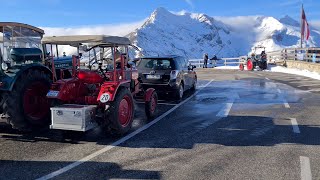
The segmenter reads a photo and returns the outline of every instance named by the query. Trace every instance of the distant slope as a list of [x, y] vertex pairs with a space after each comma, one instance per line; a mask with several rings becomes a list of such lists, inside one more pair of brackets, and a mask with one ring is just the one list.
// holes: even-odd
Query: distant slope
[[[194, 14], [188, 13], [178, 14], [174, 14], [163, 8], [157, 8], [151, 15], [142, 26], [127, 36], [142, 50], [143, 55], [153, 55], [176, 54], [192, 58], [201, 58], [206, 51], [209, 55], [217, 54], [221, 57], [228, 57], [248, 54], [254, 46], [261, 45], [266, 47], [268, 52], [288, 47], [298, 47], [300, 42], [300, 26], [298, 22], [287, 16], [278, 20], [272, 17], [257, 16], [232, 17], [228, 18], [218, 17], [214, 18], [203, 14]], [[320, 34], [317, 30], [312, 30], [310, 39], [308, 43], [309, 46], [320, 46], [315, 42], [320, 42]]]

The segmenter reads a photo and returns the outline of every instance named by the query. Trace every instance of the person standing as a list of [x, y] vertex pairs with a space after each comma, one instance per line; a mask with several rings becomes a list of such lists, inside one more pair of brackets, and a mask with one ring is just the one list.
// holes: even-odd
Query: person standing
[[212, 64], [212, 68], [216, 67], [216, 62], [218, 59], [216, 55], [214, 53], [214, 56], [210, 59]]
[[203, 57], [204, 61], [203, 68], [207, 68], [208, 59], [208, 55], [206, 52]]

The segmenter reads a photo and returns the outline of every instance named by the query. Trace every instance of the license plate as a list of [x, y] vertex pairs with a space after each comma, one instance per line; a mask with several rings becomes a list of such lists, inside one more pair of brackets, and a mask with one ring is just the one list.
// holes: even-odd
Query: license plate
[[57, 97], [59, 93], [59, 91], [55, 91], [51, 90], [47, 93], [47, 97]]
[[149, 79], [160, 79], [162, 77], [159, 75], [147, 75], [146, 78]]

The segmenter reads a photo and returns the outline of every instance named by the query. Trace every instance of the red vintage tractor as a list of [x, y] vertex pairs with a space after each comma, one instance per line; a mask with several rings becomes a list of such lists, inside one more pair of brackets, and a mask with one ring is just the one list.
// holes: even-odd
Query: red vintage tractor
[[[86, 131], [99, 125], [112, 132], [118, 134], [124, 134], [128, 132], [132, 125], [135, 110], [134, 105], [134, 99], [142, 97], [145, 102], [145, 108], [146, 116], [150, 119], [155, 117], [158, 97], [154, 88], [151, 88], [144, 91], [139, 82], [137, 70], [128, 63], [128, 49], [131, 44], [130, 40], [124, 37], [97, 35], [91, 35], [87, 36], [64, 36], [44, 37], [42, 43], [52, 51], [52, 45], [69, 45], [77, 48], [77, 56], [72, 56], [73, 63], [72, 74], [72, 78], [59, 80], [53, 83], [47, 95], [52, 101], [54, 105], [51, 109], [51, 129], [56, 129], [80, 131]], [[53, 64], [52, 68], [56, 67]]]
[[[245, 65], [248, 71], [252, 71], [257, 67], [259, 67], [260, 70], [264, 70], [267, 69], [267, 55], [265, 52], [265, 47], [261, 46], [258, 46], [254, 47], [254, 53], [250, 54], [252, 55], [245, 58], [241, 58], [239, 68], [242, 72], [245, 68]], [[263, 49], [261, 52], [261, 54], [256, 54], [258, 53], [257, 49]]]

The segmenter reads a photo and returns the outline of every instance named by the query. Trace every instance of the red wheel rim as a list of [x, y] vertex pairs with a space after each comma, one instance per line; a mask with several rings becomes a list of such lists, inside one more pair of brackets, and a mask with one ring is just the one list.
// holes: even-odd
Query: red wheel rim
[[50, 110], [50, 104], [47, 98], [46, 97], [47, 91], [48, 93], [49, 88], [45, 83], [39, 82], [34, 82], [27, 87], [25, 92], [23, 96], [23, 107], [24, 113], [27, 117], [28, 118], [32, 120], [41, 120], [45, 118], [48, 114]]
[[127, 95], [125, 96], [124, 96], [119, 105], [119, 116], [120, 124], [124, 127], [125, 127], [130, 123], [132, 116], [132, 102], [129, 96]]
[[250, 72], [253, 68], [253, 64], [251, 60], [248, 60], [247, 63], [247, 68]]
[[244, 70], [244, 66], [245, 65], [241, 64], [240, 63], [239, 68], [242, 72]]
[[157, 103], [157, 99], [155, 95], [153, 94], [150, 105], [151, 105], [150, 111], [152, 112], [150, 113], [154, 113], [156, 109]]

